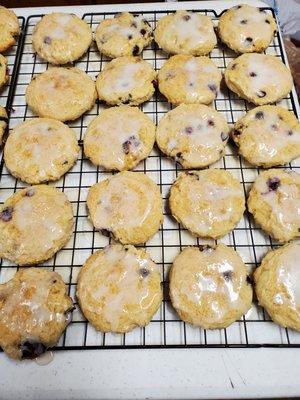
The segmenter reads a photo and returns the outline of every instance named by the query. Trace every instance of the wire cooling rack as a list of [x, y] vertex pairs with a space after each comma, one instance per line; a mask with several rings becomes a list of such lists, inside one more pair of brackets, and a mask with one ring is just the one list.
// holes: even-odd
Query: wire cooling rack
[[[210, 331], [203, 330], [182, 322], [172, 308], [168, 295], [168, 271], [176, 255], [186, 246], [207, 243], [192, 236], [173, 219], [167, 207], [167, 199], [170, 186], [181, 170], [180, 166], [154, 148], [150, 156], [138, 165], [135, 170], [145, 173], [159, 185], [164, 201], [164, 221], [159, 231], [145, 246], [152, 258], [161, 267], [164, 295], [162, 305], [147, 327], [135, 329], [129, 333], [120, 335], [99, 333], [86, 321], [77, 305], [72, 320], [56, 348], [65, 350], [72, 349], [155, 348], [182, 347], [300, 347], [300, 334], [280, 327], [272, 322], [264, 310], [255, 303], [246, 315], [226, 329]], [[88, 220], [85, 203], [88, 190], [91, 185], [112, 175], [92, 165], [82, 154], [82, 141], [87, 125], [105, 107], [97, 103], [92, 110], [79, 119], [68, 125], [76, 132], [81, 149], [81, 154], [76, 165], [63, 178], [52, 184], [66, 193], [72, 203], [76, 219], [74, 233], [68, 244], [43, 266], [55, 270], [60, 273], [68, 286], [70, 295], [75, 299], [77, 275], [82, 265], [91, 254], [109, 243], [110, 239], [95, 231]], [[18, 46], [12, 50], [10, 65], [16, 63], [11, 78], [11, 84], [2, 97], [7, 97], [7, 106], [11, 110], [10, 129], [24, 120], [35, 117], [25, 103], [25, 90], [34, 75], [43, 72], [48, 68], [48, 64], [35, 55], [32, 48], [32, 32], [36, 23], [41, 19], [42, 15], [34, 15], [27, 18], [24, 32], [20, 38]], [[224, 237], [220, 241], [234, 248], [240, 253], [250, 272], [256, 267], [268, 250], [277, 244], [256, 225], [247, 212], [233, 232]], [[228, 170], [240, 180], [246, 194], [251, 184], [259, 173], [259, 169], [248, 164], [238, 156], [234, 148], [228, 143], [225, 157], [213, 166]], [[251, 107], [247, 102], [239, 98], [223, 86], [214, 103], [215, 108], [224, 115], [230, 125], [240, 118]], [[85, 56], [74, 64], [95, 78], [109, 60], [100, 54], [94, 43]], [[152, 99], [140, 107], [156, 124], [171, 107], [157, 92]], [[24, 187], [24, 183], [13, 178], [8, 172], [2, 159], [0, 173], [1, 184], [0, 191], [0, 202], [4, 202], [13, 192]], [[222, 71], [236, 55], [219, 43], [209, 55]], [[143, 51], [143, 58], [150, 62], [157, 71], [168, 57], [153, 43]], [[94, 30], [102, 19], [114, 17], [115, 13], [89, 13], [82, 17]], [[0, 268], [0, 282], [8, 281], [14, 274], [18, 267], [3, 259]], [[281, 39], [278, 34], [265, 53], [279, 57], [286, 63]], [[174, 10], [153, 12], [141, 12], [155, 29], [157, 20]], [[294, 89], [290, 95], [279, 103], [296, 114], [296, 95]], [[219, 16], [212, 10], [196, 10], [212, 17], [215, 22]], [[300, 169], [300, 158], [288, 166], [293, 169]], [[273, 12], [266, 8], [267, 13]]]

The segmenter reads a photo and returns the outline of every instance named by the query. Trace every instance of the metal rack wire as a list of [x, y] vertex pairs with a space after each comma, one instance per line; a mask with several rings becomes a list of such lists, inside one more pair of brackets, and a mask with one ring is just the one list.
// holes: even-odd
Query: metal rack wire
[[[170, 304], [168, 296], [168, 272], [174, 258], [185, 246], [208, 242], [193, 237], [171, 217], [167, 204], [168, 190], [182, 168], [154, 148], [150, 156], [138, 165], [135, 170], [145, 173], [153, 179], [160, 187], [164, 202], [164, 221], [159, 231], [145, 246], [152, 258], [161, 268], [164, 293], [164, 299], [161, 307], [147, 327], [138, 328], [124, 335], [102, 334], [97, 332], [83, 317], [77, 305], [71, 322], [56, 348], [61, 350], [78, 349], [88, 349], [196, 347], [300, 347], [300, 334], [280, 327], [273, 323], [265, 312], [256, 303], [241, 320], [234, 323], [229, 328], [216, 331], [208, 331], [193, 327], [181, 321]], [[85, 203], [87, 193], [90, 186], [111, 174], [94, 166], [82, 154], [82, 141], [87, 125], [105, 106], [97, 103], [91, 111], [68, 125], [76, 132], [81, 149], [81, 153], [77, 163], [67, 174], [58, 181], [50, 184], [65, 192], [72, 203], [76, 220], [73, 235], [68, 244], [50, 260], [42, 265], [60, 273], [68, 286], [70, 295], [75, 299], [76, 281], [79, 269], [90, 254], [108, 244], [110, 239], [95, 231], [87, 218]], [[43, 15], [28, 16], [23, 36], [21, 35], [15, 55], [15, 65], [11, 79], [11, 85], [7, 98], [7, 107], [12, 110], [10, 118], [10, 129], [24, 120], [35, 117], [25, 103], [25, 89], [33, 76], [46, 70], [49, 65], [34, 54], [31, 44], [31, 37], [33, 28]], [[263, 255], [271, 248], [277, 244], [258, 227], [246, 212], [243, 218], [234, 230], [220, 241], [236, 249], [241, 255], [250, 271], [258, 265]], [[251, 184], [259, 173], [259, 169], [248, 164], [237, 155], [235, 147], [228, 143], [225, 157], [214, 165], [214, 167], [227, 169], [240, 180], [246, 194]], [[215, 108], [224, 115], [231, 125], [251, 107], [247, 102], [239, 98], [223, 86], [214, 103]], [[98, 52], [94, 43], [85, 56], [74, 64], [85, 71], [94, 78], [109, 60]], [[160, 119], [172, 106], [157, 92], [152, 99], [140, 107], [156, 124]], [[2, 158], [0, 170], [0, 203], [17, 190], [27, 185], [12, 177], [6, 169]], [[209, 55], [222, 71], [236, 55], [219, 42], [217, 47]], [[143, 51], [143, 58], [150, 62], [157, 71], [168, 57], [153, 43]], [[115, 13], [87, 13], [82, 17], [94, 30], [102, 19], [114, 17]], [[275, 55], [286, 62], [281, 39], [278, 34], [265, 53]], [[0, 282], [8, 280], [18, 268], [6, 260], [2, 260], [0, 267]], [[174, 10], [150, 12], [141, 12], [154, 28], [158, 19]], [[295, 102], [296, 95], [294, 91], [279, 103], [297, 114]], [[214, 10], [195, 10], [211, 16], [214, 21], [219, 17]], [[300, 159], [290, 163], [289, 168], [296, 169], [300, 168]]]

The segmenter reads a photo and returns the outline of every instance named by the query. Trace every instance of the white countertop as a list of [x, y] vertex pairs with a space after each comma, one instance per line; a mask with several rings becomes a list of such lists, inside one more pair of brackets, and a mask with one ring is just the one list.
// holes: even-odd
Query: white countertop
[[[0, 399], [96, 399], [159, 398], [163, 399], [196, 398], [235, 398], [295, 396], [300, 395], [300, 349], [257, 348], [253, 349], [194, 349], [111, 350], [77, 351], [56, 352], [52, 363], [42, 367], [31, 361], [15, 362], [9, 359], [1, 352], [0, 357]], [[215, 8], [218, 12], [241, 2], [239, 1], [213, 1], [174, 3], [156, 3], [142, 4], [143, 10], [152, 10], [172, 8]], [[81, 7], [77, 6], [64, 7], [65, 12], [69, 10], [78, 13], [111, 11], [111, 5], [93, 5]], [[15, 10], [18, 15], [40, 14], [59, 9], [58, 7], [46, 8], [21, 8]], [[118, 10], [139, 10], [142, 5], [117, 5]], [[256, 5], [265, 5], [259, 1], [249, 1], [243, 0], [242, 3], [250, 3]]]

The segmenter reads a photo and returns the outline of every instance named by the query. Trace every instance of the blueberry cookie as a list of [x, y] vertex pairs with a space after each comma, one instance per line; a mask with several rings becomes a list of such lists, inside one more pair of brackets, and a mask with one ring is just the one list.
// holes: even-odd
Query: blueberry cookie
[[160, 92], [166, 97], [169, 102], [174, 104], [187, 103], [185, 104], [197, 103], [210, 104], [216, 97], [219, 89], [222, 76], [216, 65], [207, 57], [195, 57], [191, 55], [174, 55], [164, 63], [158, 74], [158, 83]]
[[144, 243], [152, 237], [158, 230], [163, 219], [162, 208], [162, 200], [159, 188], [148, 176], [142, 173], [124, 171], [110, 177], [92, 186], [89, 191], [87, 199], [87, 204], [90, 218], [95, 228], [100, 230], [104, 234], [111, 234], [117, 240], [124, 244], [139, 244]]
[[263, 259], [260, 267], [255, 270], [254, 277], [256, 294], [260, 305], [265, 308], [273, 321], [282, 326], [300, 331], [300, 270], [299, 266], [300, 252], [300, 246], [295, 243], [291, 243], [272, 251], [269, 251]]
[[144, 249], [138, 249], [130, 245], [126, 246], [114, 244], [96, 252], [87, 259], [79, 274], [77, 288], [77, 297], [83, 314], [96, 329], [103, 332], [125, 333], [138, 326], [142, 327], [148, 324], [158, 309], [162, 300], [161, 277], [159, 269]]
[[8, 122], [8, 118], [7, 113], [5, 108], [0, 106], [0, 147], [3, 141], [4, 134], [7, 128]]
[[228, 87], [242, 98], [257, 105], [262, 105], [275, 102], [283, 98], [291, 91], [293, 83], [292, 76], [290, 70], [284, 65], [280, 59], [274, 56], [252, 53], [254, 54], [244, 54], [230, 62], [225, 71], [225, 80]]
[[57, 120], [44, 118], [36, 118], [27, 120], [16, 126], [10, 133], [6, 142], [4, 153], [4, 158], [6, 166], [11, 173], [16, 177], [28, 183], [33, 184], [50, 181], [57, 180], [69, 170], [74, 164], [78, 158], [79, 150], [75, 134], [68, 126]]
[[219, 19], [218, 32], [220, 39], [231, 49], [238, 53], [262, 52], [269, 46], [277, 30], [276, 22], [270, 13], [262, 9], [243, 4], [244, 5], [239, 5], [227, 10]]
[[70, 313], [73, 308], [73, 303], [71, 298], [67, 294], [67, 287], [58, 273], [44, 269], [36, 268], [28, 268], [17, 271], [12, 280], [0, 285], [0, 345], [8, 356], [15, 359], [32, 359], [36, 358], [42, 354], [49, 348], [55, 346], [66, 327], [70, 319]]
[[171, 187], [169, 201], [171, 212], [175, 219], [179, 222], [195, 236], [215, 239], [223, 236], [233, 230], [242, 217], [245, 207], [244, 194], [241, 186], [238, 180], [228, 171], [216, 169], [208, 169], [201, 171], [190, 171], [181, 173], [175, 182]]
[[127, 12], [123, 12], [110, 19], [105, 19], [100, 22], [95, 32], [95, 38], [99, 51], [110, 58], [114, 58], [124, 56], [136, 56], [140, 54], [144, 48], [152, 42], [152, 29], [148, 21], [144, 19], [142, 15], [134, 15]]
[[90, 159], [95, 166], [101, 166], [108, 170], [117, 170], [119, 171], [133, 169], [138, 163], [149, 155], [153, 147], [155, 139], [155, 125], [145, 114], [136, 107], [123, 106], [109, 108], [103, 111], [89, 124], [84, 139], [84, 150], [86, 157]]
[[227, 142], [229, 129], [226, 121], [220, 113], [213, 109], [204, 105], [196, 104], [183, 104], [168, 112], [158, 124], [156, 135], [156, 141], [162, 152], [174, 158], [185, 168], [202, 168], [215, 162], [221, 158], [225, 152], [225, 146]]
[[6, 57], [4, 57], [1, 53], [0, 55], [0, 88], [6, 84], [9, 79], [9, 77], [7, 67], [7, 61]]
[[175, 259], [170, 272], [170, 296], [172, 304], [182, 320], [205, 329], [217, 329], [226, 328], [235, 321], [239, 319], [250, 309], [252, 301], [252, 288], [248, 281], [246, 267], [238, 253], [231, 248], [223, 244], [220, 244], [215, 247], [206, 246], [192, 247], [185, 248]]
[[286, 242], [299, 235], [300, 227], [300, 175], [292, 171], [286, 171], [278, 169], [273, 169], [262, 172], [256, 179], [250, 191], [248, 199], [248, 210], [252, 213], [255, 220], [270, 236], [281, 242]]
[[45, 15], [35, 26], [32, 37], [32, 42], [34, 50], [43, 59], [53, 64], [64, 64], [72, 62], [81, 57], [88, 49], [92, 41], [92, 31], [88, 24], [74, 14], [60, 13], [50, 13], [52, 14]]
[[190, 54], [195, 56], [206, 55], [213, 49], [217, 42], [213, 24], [210, 17], [202, 14], [179, 10], [172, 14], [166, 15], [158, 21], [155, 31], [155, 40], [160, 47], [166, 52], [172, 54]]
[[17, 16], [13, 11], [6, 8], [0, 5], [0, 53], [5, 51], [16, 43], [16, 39], [20, 32], [19, 22]]
[[294, 114], [283, 108], [278, 106], [265, 105], [253, 109], [235, 123], [232, 133], [232, 137], [239, 149], [239, 153], [250, 163], [257, 166], [261, 166], [266, 168], [278, 165], [283, 165], [300, 156], [300, 125]]
[[109, 62], [99, 74], [96, 83], [99, 100], [103, 101], [111, 105], [129, 104], [130, 105], [138, 105], [150, 99], [155, 91], [154, 85], [156, 77], [156, 73], [148, 62], [145, 61], [138, 57], [125, 57], [117, 58]]
[[77, 68], [70, 68], [54, 67], [33, 78], [26, 90], [26, 101], [36, 115], [41, 117], [52, 118], [62, 121], [74, 120], [93, 107], [97, 96], [94, 80], [84, 72]]
[[45, 185], [33, 186], [20, 190], [7, 199], [4, 204], [0, 206], [0, 257], [6, 258], [19, 265], [25, 265], [36, 264], [50, 258], [67, 243], [71, 236], [73, 227], [73, 217], [72, 206], [65, 194], [53, 187]]

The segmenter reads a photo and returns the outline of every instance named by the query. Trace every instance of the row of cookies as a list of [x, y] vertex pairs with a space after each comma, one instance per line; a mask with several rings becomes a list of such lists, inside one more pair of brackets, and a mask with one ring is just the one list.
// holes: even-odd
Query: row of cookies
[[[101, 53], [111, 58], [139, 55], [144, 48], [152, 42], [153, 37], [161, 49], [170, 54], [188, 54], [197, 56], [209, 54], [217, 43], [217, 39], [212, 20], [209, 16], [194, 12], [180, 10], [163, 17], [157, 21], [154, 33], [149, 22], [141, 15], [136, 15], [125, 12], [118, 14], [113, 18], [105, 19], [100, 22], [95, 31], [95, 39], [98, 48]], [[66, 64], [74, 61], [81, 57], [88, 49], [92, 41], [92, 31], [88, 24], [73, 14], [53, 13], [44, 16], [35, 26], [32, 37], [33, 47], [40, 57], [53, 64]], [[276, 24], [274, 18], [264, 10], [246, 5], [242, 5], [230, 9], [221, 16], [216, 30], [220, 39], [232, 49], [238, 53], [255, 52], [261, 52], [267, 48], [276, 32]]]
[[[137, 327], [144, 327], [149, 323], [161, 305], [163, 295], [162, 291], [160, 270], [145, 250], [129, 245], [114, 244], [96, 252], [89, 257], [81, 269], [78, 277], [76, 297], [85, 317], [99, 332], [126, 333]], [[252, 304], [253, 289], [246, 267], [237, 251], [223, 244], [215, 246], [203, 246], [187, 247], [177, 255], [170, 270], [169, 279], [169, 290], [171, 303], [182, 320], [205, 329], [221, 329], [229, 326], [248, 312]], [[17, 359], [32, 359], [41, 355], [49, 348], [55, 346], [71, 319], [71, 313], [74, 308], [72, 299], [67, 293], [67, 287], [58, 273], [40, 268], [26, 268], [18, 271], [11, 280], [0, 286], [0, 345], [8, 356]], [[272, 319], [279, 325], [300, 331], [300, 305], [298, 279], [299, 275], [298, 260], [300, 253], [300, 246], [292, 243], [278, 249], [268, 252], [254, 274], [255, 291], [260, 304], [265, 308]]]

